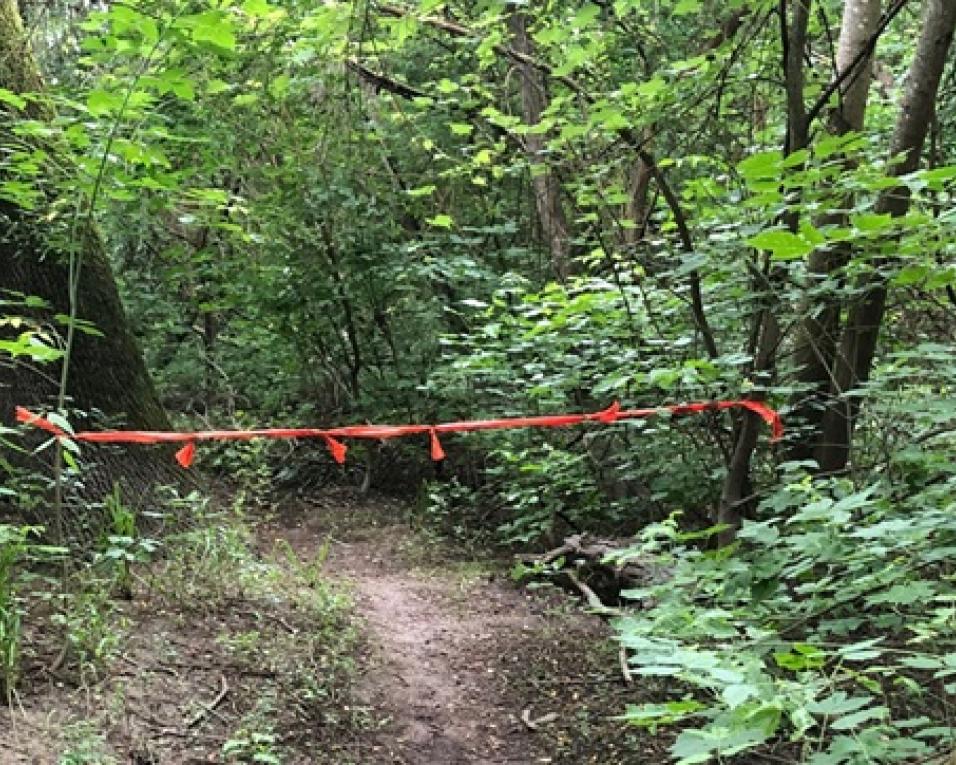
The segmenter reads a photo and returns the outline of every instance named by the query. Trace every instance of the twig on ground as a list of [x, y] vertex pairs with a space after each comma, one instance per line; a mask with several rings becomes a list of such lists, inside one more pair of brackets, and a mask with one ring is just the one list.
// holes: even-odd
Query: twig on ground
[[[145, 666], [124, 654], [119, 655], [120, 660], [130, 665], [135, 670], [137, 674], [141, 674], [150, 672], [167, 674], [174, 677], [178, 677], [179, 673], [171, 667], [167, 666]], [[117, 674], [127, 674], [129, 673], [117, 672]]]
[[207, 704], [199, 702], [201, 709], [187, 724], [187, 729], [192, 728], [199, 724], [204, 718], [210, 714], [216, 714], [215, 710], [224, 699], [228, 693], [230, 689], [227, 681], [225, 675], [221, 675], [221, 689], [211, 703]]
[[623, 644], [620, 646], [619, 655], [620, 663], [622, 674], [625, 684], [631, 684], [634, 679], [629, 667], [626, 648]]
[[593, 610], [603, 615], [610, 615], [618, 613], [618, 610], [605, 605], [591, 587], [582, 581], [573, 570], [569, 569], [564, 571], [568, 578], [584, 597], [589, 607]]
[[548, 713], [538, 718], [534, 719], [531, 718], [531, 708], [525, 708], [520, 716], [521, 720], [529, 730], [538, 730], [539, 726], [553, 722], [558, 719], [558, 715], [555, 713]]

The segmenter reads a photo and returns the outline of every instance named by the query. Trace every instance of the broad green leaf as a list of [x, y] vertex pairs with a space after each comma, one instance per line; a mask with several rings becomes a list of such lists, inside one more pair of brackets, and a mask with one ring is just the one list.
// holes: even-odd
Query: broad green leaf
[[900, 286], [905, 286], [922, 283], [930, 273], [930, 267], [923, 265], [907, 265], [899, 271], [893, 279], [894, 283]]
[[914, 603], [927, 601], [937, 590], [936, 584], [925, 581], [915, 581], [911, 582], [896, 584], [884, 592], [874, 594], [867, 597], [865, 602], [870, 606], [882, 604], [905, 605], [910, 605]]
[[571, 21], [571, 26], [576, 29], [583, 29], [592, 25], [597, 20], [600, 15], [600, 8], [596, 5], [592, 3], [585, 3], [577, 12]]
[[778, 231], [765, 231], [753, 237], [747, 239], [747, 243], [758, 249], [770, 251], [774, 259], [786, 261], [806, 257], [814, 248], [812, 244], [801, 237], [788, 231], [776, 230]]
[[190, 18], [192, 29], [192, 37], [197, 42], [205, 42], [227, 51], [233, 51], [236, 46], [235, 30], [231, 19], [224, 11], [209, 11]]
[[893, 217], [889, 214], [869, 214], [856, 214], [851, 217], [851, 224], [859, 231], [866, 232], [881, 231], [893, 225]]
[[92, 116], [98, 117], [117, 112], [122, 108], [124, 101], [123, 95], [101, 89], [93, 89], [87, 96], [86, 105], [89, 112]]
[[752, 698], [756, 697], [758, 693], [758, 689], [754, 686], [749, 684], [736, 684], [726, 686], [721, 693], [721, 697], [726, 704], [732, 709], [737, 707]]
[[874, 720], [881, 720], [885, 718], [888, 712], [887, 708], [883, 706], [878, 706], [872, 708], [866, 709], [838, 718], [830, 724], [832, 729], [837, 730], [848, 730], [860, 727], [864, 723]]
[[815, 714], [831, 716], [846, 714], [861, 709], [873, 701], [873, 696], [862, 696], [850, 697], [845, 691], [834, 691], [829, 697], [807, 704], [807, 709]]
[[769, 179], [779, 180], [783, 158], [779, 151], [768, 151], [755, 154], [738, 163], [737, 170], [746, 180]]
[[454, 222], [453, 218], [446, 214], [439, 214], [427, 220], [427, 223], [432, 226], [449, 229], [453, 226]]
[[716, 748], [716, 744], [713, 738], [707, 731], [694, 729], [682, 731], [669, 751], [681, 765], [691, 765], [698, 763], [706, 762], [711, 759], [711, 754]]

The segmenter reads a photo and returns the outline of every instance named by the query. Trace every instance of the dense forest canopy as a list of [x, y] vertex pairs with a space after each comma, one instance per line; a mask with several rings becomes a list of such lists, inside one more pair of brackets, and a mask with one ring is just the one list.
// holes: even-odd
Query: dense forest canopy
[[[956, 65], [953, 0], [595, 0], [591, 2], [349, 2], [141, 0], [71, 4], [0, 1], [0, 326], [3, 497], [34, 512], [48, 501], [40, 462], [27, 460], [11, 421], [18, 403], [89, 425], [165, 428], [169, 421], [224, 426], [441, 421], [741, 398], [772, 404], [787, 422], [783, 441], [768, 447], [760, 417], [746, 411], [626, 423], [575, 432], [510, 431], [450, 438], [444, 474], [434, 480], [421, 443], [366, 448], [365, 485], [419, 496], [432, 524], [455, 536], [541, 549], [571, 533], [594, 532], [628, 540], [617, 560], [653, 560], [668, 576], [627, 591], [615, 627], [634, 672], [680, 681], [628, 707], [627, 719], [646, 728], [678, 723], [672, 756], [685, 764], [777, 745], [787, 762], [929, 762], [952, 749], [952, 676], [956, 671], [953, 571], [956, 434]], [[320, 444], [262, 444], [208, 451], [205, 469], [285, 484], [363, 479], [334, 470]], [[151, 481], [141, 464], [168, 454], [115, 458], [55, 447], [55, 503], [84, 502], [115, 478]], [[84, 457], [108, 478], [84, 479]]]

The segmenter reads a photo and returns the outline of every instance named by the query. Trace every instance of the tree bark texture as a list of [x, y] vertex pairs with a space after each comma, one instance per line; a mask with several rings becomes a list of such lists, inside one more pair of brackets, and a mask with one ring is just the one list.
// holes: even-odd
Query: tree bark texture
[[[624, 205], [623, 216], [627, 223], [622, 233], [623, 244], [628, 247], [633, 248], [642, 241], [646, 233], [648, 219], [651, 212], [650, 195], [650, 185], [654, 175], [651, 167], [642, 157], [638, 157], [629, 170], [626, 186], [628, 191], [628, 202]], [[649, 144], [653, 136], [652, 128], [646, 128], [642, 134], [643, 142]]]
[[[807, 299], [803, 307], [804, 316], [794, 351], [797, 381], [807, 389], [794, 403], [794, 421], [805, 429], [805, 436], [790, 446], [787, 459], [800, 460], [815, 458], [825, 410], [836, 406], [830, 394], [840, 330], [842, 300], [830, 291]], [[881, 0], [847, 0], [844, 9], [836, 56], [834, 77], [850, 68], [869, 44], [878, 27], [881, 14]], [[865, 109], [872, 78], [872, 55], [866, 55], [856, 66], [855, 70], [844, 80], [840, 92], [840, 102], [830, 119], [830, 129], [837, 134], [863, 130]], [[808, 287], [815, 289], [836, 276], [849, 260], [851, 247], [847, 244], [816, 250], [810, 254], [808, 264]], [[845, 214], [827, 216], [825, 223], [840, 225], [844, 224]], [[801, 129], [805, 140], [809, 125], [804, 122]], [[804, 0], [795, 0], [799, 6]]]
[[[524, 138], [525, 149], [531, 168], [531, 181], [537, 215], [542, 237], [548, 249], [554, 274], [561, 282], [570, 275], [570, 239], [569, 228], [561, 198], [562, 191], [558, 176], [547, 166], [546, 139], [544, 135], [528, 133]], [[545, 76], [530, 63], [517, 63], [516, 67], [520, 77], [520, 93], [523, 119], [526, 125], [538, 125], [548, 104]], [[533, 43], [528, 32], [526, 15], [516, 11], [508, 18], [514, 50], [528, 58], [533, 59]]]
[[[78, 291], [77, 318], [91, 322], [104, 335], [100, 337], [77, 330], [71, 355], [67, 391], [69, 406], [86, 413], [98, 412], [116, 422], [132, 428], [161, 429], [170, 427], [132, 333], [101, 241], [87, 221], [79, 221], [75, 233], [77, 255], [82, 261]], [[43, 298], [49, 305], [34, 317], [65, 333], [65, 329], [53, 317], [70, 315], [67, 255], [51, 249], [37, 217], [7, 201], [0, 203], [0, 290]], [[0, 0], [0, 86], [16, 93], [36, 93], [42, 90], [42, 81], [22, 25], [15, 0]], [[39, 369], [17, 363], [0, 368], [0, 423], [11, 424], [16, 404], [41, 409], [55, 406], [59, 385], [59, 363], [45, 365]], [[110, 490], [114, 478], [135, 476], [134, 483], [150, 482], [155, 471], [149, 468], [156, 450], [129, 451], [119, 455], [107, 449], [90, 449], [90, 455], [105, 468], [97, 479], [90, 475], [87, 485], [99, 483], [97, 490]], [[15, 115], [0, 113], [0, 143], [6, 143], [6, 132]], [[40, 119], [47, 117], [42, 106], [32, 106], [32, 117]]]
[[[840, 397], [840, 406], [830, 408], [825, 413], [817, 461], [825, 472], [844, 470], [849, 460], [852, 435], [860, 404], [859, 388], [869, 380], [880, 330], [885, 314], [889, 283], [885, 274], [886, 262], [875, 263], [872, 272], [857, 283], [861, 296], [850, 307], [836, 362], [832, 394]], [[940, 83], [949, 58], [956, 26], [956, 2], [952, 0], [925, 0], [923, 8], [921, 30], [904, 89], [904, 93], [889, 152], [891, 157], [904, 156], [893, 168], [894, 175], [901, 176], [917, 170], [929, 127], [933, 120]], [[883, 193], [877, 203], [875, 212], [900, 217], [909, 210], [909, 196], [906, 187], [898, 186]]]

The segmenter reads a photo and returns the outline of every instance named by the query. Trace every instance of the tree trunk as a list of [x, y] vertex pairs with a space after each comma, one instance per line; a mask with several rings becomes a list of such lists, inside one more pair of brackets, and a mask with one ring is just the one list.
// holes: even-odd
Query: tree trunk
[[[840, 330], [841, 302], [837, 295], [829, 293], [807, 301], [803, 308], [804, 318], [794, 352], [797, 379], [807, 390], [794, 403], [793, 420], [805, 429], [805, 436], [792, 444], [787, 453], [787, 459], [802, 460], [814, 457], [825, 410], [836, 405], [829, 394], [834, 373], [835, 357]], [[881, 0], [847, 0], [843, 14], [834, 75], [847, 71], [870, 42], [879, 24], [881, 12]], [[830, 117], [830, 129], [837, 134], [863, 130], [866, 105], [872, 77], [872, 55], [866, 55], [847, 79], [840, 92], [840, 106]], [[824, 283], [845, 266], [849, 258], [851, 244], [811, 252], [808, 264], [808, 279], [810, 287]], [[828, 216], [826, 223], [841, 225], [846, 217], [842, 214]], [[805, 140], [809, 126], [804, 124], [801, 130]]]
[[[77, 228], [77, 255], [82, 261], [78, 289], [77, 318], [92, 323], [104, 336], [77, 331], [71, 354], [67, 390], [68, 406], [88, 415], [99, 413], [126, 426], [143, 429], [168, 429], [168, 421], [156, 394], [136, 342], [130, 332], [125, 313], [102, 243], [90, 225], [83, 221]], [[43, 236], [41, 226], [32, 214], [7, 201], [0, 204], [0, 289], [43, 298], [49, 305], [38, 318], [57, 326], [55, 315], [70, 315], [67, 255], [53, 250]], [[43, 82], [29, 46], [15, 0], [0, 0], [0, 86], [15, 93], [40, 92]], [[42, 368], [43, 375], [23, 364], [4, 368], [0, 388], [0, 423], [10, 424], [16, 404], [41, 409], [55, 406], [59, 385], [59, 364]], [[105, 468], [97, 480], [84, 474], [89, 490], [110, 490], [114, 477], [132, 478], [141, 488], [154, 477], [145, 451], [129, 452], [130, 458], [101, 449], [89, 449], [95, 460]], [[41, 106], [32, 105], [30, 117], [41, 119], [49, 116]], [[3, 131], [7, 128], [0, 124], [0, 144], [8, 141]]]
[[[849, 460], [852, 435], [861, 400], [858, 390], [869, 378], [887, 302], [888, 286], [884, 262], [874, 264], [872, 273], [861, 279], [858, 285], [862, 294], [850, 308], [837, 359], [832, 391], [833, 397], [840, 396], [840, 406], [828, 409], [824, 417], [820, 444], [817, 451], [817, 460], [824, 472], [844, 470]], [[956, 3], [952, 0], [925, 0], [921, 28], [914, 58], [908, 74], [903, 97], [889, 152], [892, 157], [903, 155], [903, 159], [893, 168], [894, 175], [900, 176], [917, 170], [929, 127], [933, 120], [937, 96], [956, 28]], [[909, 210], [908, 190], [900, 185], [883, 193], [877, 203], [875, 212], [900, 217]]]
[[[569, 228], [562, 203], [560, 182], [552, 170], [547, 167], [546, 140], [543, 135], [530, 133], [524, 136], [525, 151], [531, 166], [531, 180], [538, 220], [543, 239], [549, 251], [553, 270], [558, 280], [563, 281], [570, 275], [570, 241]], [[516, 65], [521, 79], [521, 100], [524, 123], [528, 125], [537, 125], [548, 104], [545, 79], [535, 67], [526, 63]], [[513, 38], [513, 49], [526, 57], [533, 57], [533, 44], [527, 30], [527, 18], [525, 14], [515, 11], [509, 16], [509, 25]]]
[[[630, 170], [627, 181], [628, 201], [624, 206], [623, 217], [628, 222], [622, 233], [623, 244], [628, 247], [633, 248], [642, 241], [646, 233], [647, 222], [651, 212], [649, 200], [649, 191], [653, 173], [652, 169], [643, 158], [639, 157]], [[642, 137], [644, 144], [649, 143], [653, 135], [651, 128], [645, 128]]]
[[[877, 30], [881, 15], [881, 0], [847, 0], [844, 9], [836, 59], [837, 73], [847, 70], [870, 41]], [[873, 54], [863, 58], [841, 89], [840, 107], [830, 119], [838, 133], [862, 130], [873, 70]]]
[[[725, 527], [718, 535], [718, 546], [724, 546], [733, 542], [749, 507], [753, 505], [750, 475], [752, 457], [756, 447], [760, 424], [759, 417], [750, 412], [744, 412], [735, 424], [733, 445], [717, 511], [717, 522]], [[788, 125], [785, 153], [801, 148], [806, 143], [808, 130], [803, 92], [804, 86], [803, 56], [809, 19], [810, 0], [792, 0], [791, 24], [781, 24], [782, 42], [786, 53], [783, 63], [787, 103]], [[766, 292], [754, 321], [750, 351], [753, 358], [752, 375], [756, 383], [752, 398], [762, 401], [773, 377], [778, 349], [782, 335], [771, 285], [774, 274], [768, 269], [754, 278], [754, 289]]]

